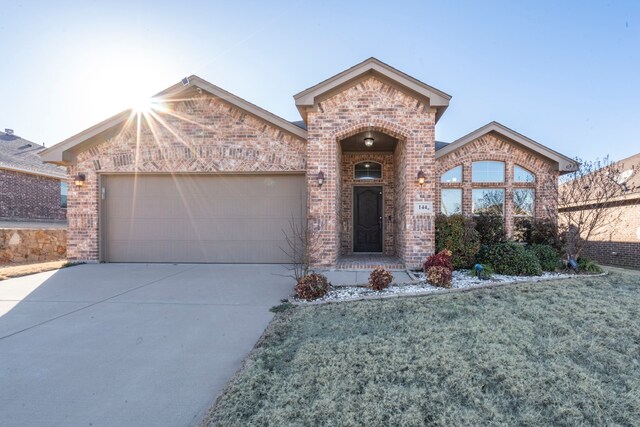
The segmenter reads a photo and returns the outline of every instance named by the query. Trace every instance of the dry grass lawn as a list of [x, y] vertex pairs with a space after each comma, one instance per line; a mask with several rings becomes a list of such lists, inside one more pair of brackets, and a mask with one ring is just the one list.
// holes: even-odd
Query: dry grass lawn
[[40, 263], [11, 265], [0, 265], [0, 280], [3, 280], [11, 278], [24, 276], [37, 273], [53, 270], [61, 268], [67, 264], [67, 260], [59, 260], [61, 261], [56, 261]]
[[617, 271], [607, 276], [537, 283], [454, 294], [388, 300], [368, 301], [293, 308], [275, 318], [265, 338], [205, 420], [206, 424], [228, 426], [475, 426], [483, 425], [506, 426], [569, 426], [640, 425], [640, 276]]

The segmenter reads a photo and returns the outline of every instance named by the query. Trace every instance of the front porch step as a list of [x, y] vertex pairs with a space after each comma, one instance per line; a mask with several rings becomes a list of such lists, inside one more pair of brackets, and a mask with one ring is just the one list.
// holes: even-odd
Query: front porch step
[[375, 267], [382, 266], [389, 270], [405, 270], [404, 262], [398, 257], [373, 254], [358, 254], [339, 257], [336, 263], [335, 270], [352, 271], [364, 270], [369, 271], [373, 270]]

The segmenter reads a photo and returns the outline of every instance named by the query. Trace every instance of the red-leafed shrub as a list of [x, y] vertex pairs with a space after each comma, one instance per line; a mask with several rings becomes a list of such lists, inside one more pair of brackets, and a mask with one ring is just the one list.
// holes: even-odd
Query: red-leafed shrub
[[447, 249], [445, 249], [435, 254], [428, 257], [424, 264], [423, 269], [424, 272], [427, 273], [428, 269], [435, 266], [442, 267], [446, 268], [451, 271], [453, 270], [453, 266], [451, 257], [453, 253]]
[[297, 298], [307, 300], [314, 300], [325, 296], [332, 286], [328, 281], [326, 277], [320, 274], [313, 273], [304, 276], [299, 279], [295, 287], [295, 291]]
[[452, 276], [452, 271], [446, 267], [440, 266], [433, 266], [428, 268], [426, 272], [427, 276], [427, 281], [432, 285], [438, 287], [447, 288], [451, 288]]
[[376, 291], [380, 291], [388, 287], [393, 280], [393, 276], [390, 271], [386, 270], [384, 267], [380, 266], [374, 269], [370, 275], [369, 280], [369, 287]]

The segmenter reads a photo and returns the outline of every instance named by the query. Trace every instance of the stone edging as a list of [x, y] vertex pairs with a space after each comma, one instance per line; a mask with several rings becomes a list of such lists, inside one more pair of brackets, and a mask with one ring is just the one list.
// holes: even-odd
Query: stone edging
[[469, 292], [482, 289], [487, 289], [510, 286], [515, 286], [540, 282], [555, 280], [560, 280], [573, 279], [577, 277], [600, 277], [608, 275], [608, 270], [602, 273], [587, 275], [576, 275], [568, 277], [542, 277], [525, 281], [499, 282], [461, 288], [445, 289], [427, 292], [416, 292], [395, 294], [379, 295], [369, 295], [356, 297], [352, 299], [320, 301], [297, 301], [290, 298], [289, 303], [298, 306], [310, 306], [328, 304], [346, 303], [367, 300], [379, 300], [406, 297], [429, 297], [456, 293]]

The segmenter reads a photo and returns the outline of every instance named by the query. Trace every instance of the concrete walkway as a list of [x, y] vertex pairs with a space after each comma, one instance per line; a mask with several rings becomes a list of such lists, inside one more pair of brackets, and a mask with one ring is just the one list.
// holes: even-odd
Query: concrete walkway
[[292, 280], [278, 275], [287, 273], [283, 267], [271, 265], [238, 265], [105, 264], [79, 266], [0, 282], [0, 426], [101, 426], [152, 425], [185, 426], [196, 422], [221, 391], [253, 346], [273, 316], [268, 310], [292, 291]]

